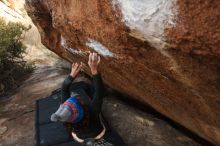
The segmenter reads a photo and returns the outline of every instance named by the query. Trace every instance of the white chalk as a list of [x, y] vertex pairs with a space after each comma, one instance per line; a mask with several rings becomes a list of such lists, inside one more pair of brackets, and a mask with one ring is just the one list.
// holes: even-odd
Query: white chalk
[[132, 34], [139, 33], [135, 36], [139, 37], [140, 36], [157, 48], [165, 46], [163, 44], [165, 40], [165, 36], [164, 31], [167, 27], [175, 25], [175, 23], [173, 20], [176, 14], [175, 5], [176, 0], [113, 0], [112, 2], [114, 10], [115, 10], [116, 5], [121, 11], [123, 19], [122, 21], [131, 29], [131, 32], [136, 32]]
[[61, 38], [61, 46], [65, 49], [74, 54], [83, 55], [84, 53], [80, 50], [71, 48], [67, 46], [66, 40], [62, 35]]
[[114, 57], [114, 54], [107, 49], [107, 48], [97, 41], [96, 41], [92, 39], [88, 39], [88, 42], [86, 44], [87, 46], [93, 49], [101, 55], [105, 57]]

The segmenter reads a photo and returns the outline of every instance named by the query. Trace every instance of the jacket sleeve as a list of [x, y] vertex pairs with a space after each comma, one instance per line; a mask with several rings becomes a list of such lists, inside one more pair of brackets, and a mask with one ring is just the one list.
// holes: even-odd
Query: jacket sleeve
[[93, 75], [93, 80], [94, 92], [94, 96], [92, 100], [92, 109], [95, 115], [98, 116], [99, 116], [100, 112], [101, 112], [101, 108], [103, 101], [104, 89], [102, 79], [100, 74], [95, 74], [97, 75]]
[[68, 77], [67, 75], [67, 77], [63, 82], [61, 89], [61, 103], [65, 102], [70, 96], [69, 88], [71, 84], [74, 79], [74, 78], [69, 75]]

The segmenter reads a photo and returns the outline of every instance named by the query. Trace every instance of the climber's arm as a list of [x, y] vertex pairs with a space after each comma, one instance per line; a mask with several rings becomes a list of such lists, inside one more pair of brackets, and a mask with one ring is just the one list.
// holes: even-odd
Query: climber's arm
[[101, 76], [98, 72], [98, 66], [100, 62], [100, 56], [96, 53], [90, 53], [89, 58], [89, 59], [88, 63], [91, 70], [91, 72], [93, 76], [94, 95], [93, 100], [92, 98], [91, 108], [94, 114], [94, 116], [99, 116], [100, 112], [101, 112], [101, 108], [103, 100], [103, 85]]
[[67, 100], [70, 96], [70, 93], [69, 88], [72, 82], [75, 78], [81, 69], [81, 65], [80, 65], [77, 63], [73, 63], [72, 66], [71, 72], [70, 74], [64, 81], [61, 88], [61, 103], [62, 103]]
[[92, 102], [92, 109], [95, 115], [98, 116], [100, 115], [98, 114], [100, 114], [103, 101], [104, 89], [104, 88], [101, 76], [98, 72], [97, 74], [93, 75], [93, 85], [95, 90], [94, 95]]
[[63, 82], [61, 89], [61, 103], [65, 102], [70, 96], [69, 88], [71, 84], [74, 79], [73, 77], [69, 75]]

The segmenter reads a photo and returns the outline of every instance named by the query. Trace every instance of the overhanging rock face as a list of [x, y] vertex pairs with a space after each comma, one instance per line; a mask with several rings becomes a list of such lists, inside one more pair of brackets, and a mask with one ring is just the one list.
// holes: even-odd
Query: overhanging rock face
[[[106, 84], [119, 91], [127, 94], [146, 104], [147, 104], [196, 133], [202, 137], [216, 144], [220, 144], [220, 36], [220, 0], [206, 0], [202, 1], [198, 0], [189, 1], [185, 0], [127, 0], [91, 0], [87, 1], [73, 0], [27, 0], [27, 9], [29, 14], [41, 33], [42, 43], [52, 51], [69, 61], [81, 61], [87, 64], [88, 51], [97, 51], [102, 57], [100, 68], [104, 80]], [[84, 70], [88, 71], [86, 65]]]

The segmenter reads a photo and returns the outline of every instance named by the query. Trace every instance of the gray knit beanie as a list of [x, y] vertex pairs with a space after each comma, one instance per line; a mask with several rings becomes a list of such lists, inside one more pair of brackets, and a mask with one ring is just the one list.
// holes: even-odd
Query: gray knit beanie
[[71, 113], [66, 107], [61, 104], [59, 108], [56, 112], [51, 115], [51, 121], [56, 122], [58, 121], [63, 122], [69, 122], [70, 121]]

